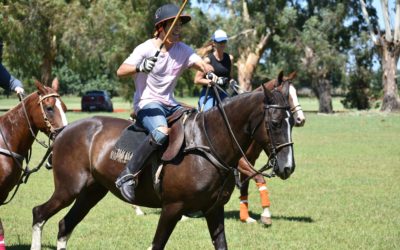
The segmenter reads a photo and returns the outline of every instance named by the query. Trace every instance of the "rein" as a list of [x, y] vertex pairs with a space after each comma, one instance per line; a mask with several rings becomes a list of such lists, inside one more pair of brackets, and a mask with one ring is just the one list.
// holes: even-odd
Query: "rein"
[[[270, 178], [275, 177], [274, 168], [277, 164], [277, 152], [282, 148], [293, 145], [293, 142], [289, 142], [277, 145], [274, 143], [270, 127], [272, 126], [270, 121], [268, 121], [267, 131], [270, 139], [269, 148], [270, 146], [270, 154], [267, 162], [263, 167], [258, 170], [250, 163], [243, 150], [240, 146], [232, 130], [228, 119], [225, 111], [221, 103], [222, 102], [218, 93], [218, 88], [224, 92], [226, 92], [223, 89], [216, 85], [212, 85], [213, 90], [216, 98], [217, 98], [218, 107], [223, 117], [225, 124], [228, 129], [230, 137], [233, 139], [241, 154], [241, 155], [248, 165], [251, 170], [255, 173], [248, 177], [242, 182], [239, 181], [237, 177], [237, 173], [235, 174], [237, 181], [237, 185], [240, 187], [242, 183], [246, 182], [255, 176], [255, 175], [260, 174], [265, 177]], [[281, 109], [290, 110], [291, 114], [293, 114], [301, 109], [301, 108], [300, 104], [291, 109], [289, 105], [283, 106], [274, 104], [272, 105], [264, 105], [264, 112], [263, 117], [266, 117], [266, 111], [272, 109]], [[215, 149], [213, 149], [211, 142], [205, 130], [205, 134], [211, 149], [211, 154], [214, 155], [218, 159]], [[224, 161], [220, 160], [225, 169], [237, 171], [237, 168], [228, 166]], [[252, 138], [255, 132], [261, 124], [263, 120], [262, 118], [258, 124], [253, 130], [251, 134]], [[270, 169], [273, 170], [269, 173], [263, 173]], [[272, 91], [277, 91], [280, 93], [276, 88]], [[267, 111], [267, 115], [270, 113]], [[296, 108], [300, 107], [299, 109]], [[204, 121], [204, 115], [203, 118]]]

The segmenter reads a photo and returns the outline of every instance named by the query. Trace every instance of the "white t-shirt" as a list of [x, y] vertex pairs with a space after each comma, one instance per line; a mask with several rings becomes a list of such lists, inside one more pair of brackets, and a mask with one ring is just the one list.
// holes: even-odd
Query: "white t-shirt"
[[[160, 52], [158, 59], [154, 67], [149, 74], [141, 72], [135, 74], [134, 78], [136, 89], [134, 96], [134, 109], [136, 113], [147, 104], [151, 102], [158, 102], [170, 106], [176, 106], [178, 104], [174, 97], [174, 91], [178, 78], [184, 70], [188, 68], [201, 59], [191, 48], [182, 42], [177, 42], [166, 52]], [[130, 65], [139, 65], [145, 58], [153, 56], [158, 51], [151, 38], [135, 48], [128, 58], [123, 62]]]

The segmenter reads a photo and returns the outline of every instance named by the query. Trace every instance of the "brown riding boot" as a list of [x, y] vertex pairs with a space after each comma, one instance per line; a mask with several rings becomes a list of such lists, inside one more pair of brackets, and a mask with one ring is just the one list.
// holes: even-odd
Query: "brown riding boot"
[[138, 149], [134, 152], [133, 156], [127, 164], [125, 168], [120, 174], [117, 179], [115, 183], [116, 187], [120, 189], [122, 195], [128, 202], [133, 203], [135, 196], [135, 192], [134, 190], [137, 185], [137, 175], [143, 168], [146, 162], [153, 152], [160, 148], [161, 145], [156, 142], [150, 134], [146, 138], [143, 143], [139, 145]]

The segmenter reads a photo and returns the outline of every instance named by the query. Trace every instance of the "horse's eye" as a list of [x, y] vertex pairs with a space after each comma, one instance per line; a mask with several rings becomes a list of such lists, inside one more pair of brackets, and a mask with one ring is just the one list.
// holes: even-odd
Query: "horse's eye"
[[271, 122], [273, 127], [276, 128], [280, 128], [281, 124], [279, 121], [273, 120]]
[[52, 111], [53, 113], [54, 109], [52, 106], [47, 106], [46, 109], [46, 111], [51, 113]]

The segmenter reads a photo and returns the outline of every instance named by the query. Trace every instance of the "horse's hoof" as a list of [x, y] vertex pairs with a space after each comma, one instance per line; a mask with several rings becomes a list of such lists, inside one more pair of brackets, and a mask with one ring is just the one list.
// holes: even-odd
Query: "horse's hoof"
[[261, 221], [264, 225], [269, 226], [273, 225], [272, 224], [272, 221], [271, 217], [269, 217], [261, 216]]
[[241, 219], [242, 222], [245, 223], [249, 224], [256, 223], [258, 222], [254, 219], [250, 217], [246, 218], [248, 219]]

